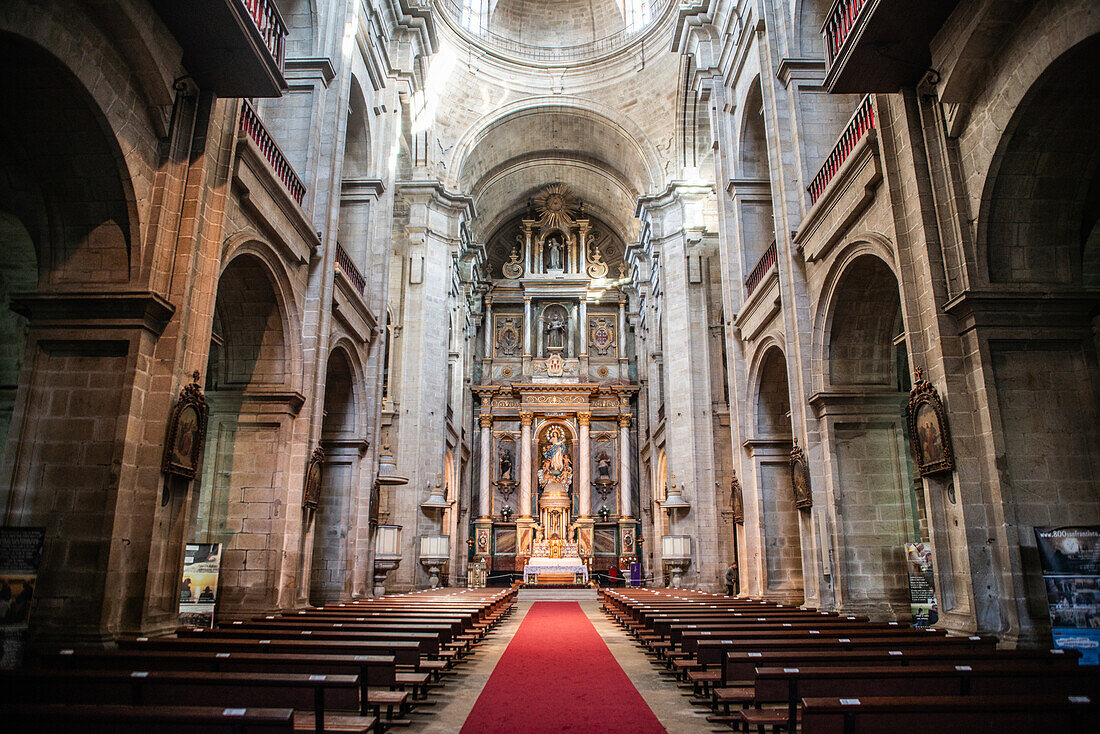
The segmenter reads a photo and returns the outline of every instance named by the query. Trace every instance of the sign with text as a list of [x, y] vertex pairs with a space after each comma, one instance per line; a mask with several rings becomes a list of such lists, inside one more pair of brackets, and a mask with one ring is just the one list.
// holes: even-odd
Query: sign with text
[[1054, 645], [1058, 648], [1074, 649], [1081, 652], [1081, 665], [1100, 665], [1100, 527], [1086, 526], [1053, 528], [1035, 528], [1036, 540], [1046, 588]]
[[214, 615], [217, 598], [221, 551], [221, 544], [187, 544], [185, 549], [184, 568], [180, 591], [179, 621], [181, 625], [204, 627], [213, 627]]
[[0, 669], [9, 669], [21, 666], [24, 652], [29, 619], [45, 537], [45, 527], [0, 527]]
[[919, 628], [929, 627], [938, 621], [938, 609], [936, 601], [931, 549], [926, 543], [906, 543], [907, 566], [913, 621], [913, 626]]

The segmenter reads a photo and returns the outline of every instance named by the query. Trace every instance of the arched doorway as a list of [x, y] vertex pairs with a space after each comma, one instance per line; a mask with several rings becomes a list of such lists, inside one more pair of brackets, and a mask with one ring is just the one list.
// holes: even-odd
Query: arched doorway
[[355, 438], [358, 421], [354, 372], [346, 351], [339, 347], [330, 355], [326, 372], [324, 410], [322, 426], [322, 444], [326, 454], [319, 504], [313, 518], [313, 547], [311, 567], [309, 600], [312, 605], [321, 605], [346, 598], [350, 592], [350, 575], [352, 563], [350, 541], [353, 522], [352, 491], [358, 466], [359, 453]]
[[765, 590], [767, 597], [798, 605], [804, 601], [804, 582], [801, 535], [801, 512], [796, 508], [790, 465], [792, 438], [786, 359], [778, 346], [772, 345], [766, 349], [760, 362], [755, 408], [755, 436], [748, 442], [754, 463], [759, 491], [766, 579]]
[[904, 543], [921, 539], [921, 513], [918, 508], [905, 423], [909, 384], [909, 368], [904, 346], [904, 329], [898, 282], [890, 266], [877, 255], [866, 253], [851, 258], [842, 271], [830, 299], [831, 311], [826, 327], [825, 361], [828, 386], [825, 399], [827, 449], [832, 457], [840, 555], [840, 579], [839, 600], [842, 608], [903, 616], [908, 613], [908, 591]]
[[270, 608], [277, 595], [286, 495], [286, 457], [289, 452], [289, 426], [293, 418], [278, 402], [290, 379], [289, 352], [286, 342], [286, 316], [270, 266], [258, 255], [246, 251], [231, 260], [219, 279], [207, 372], [207, 400], [210, 408], [202, 478], [192, 509], [191, 542], [224, 543], [219, 609], [223, 611]]

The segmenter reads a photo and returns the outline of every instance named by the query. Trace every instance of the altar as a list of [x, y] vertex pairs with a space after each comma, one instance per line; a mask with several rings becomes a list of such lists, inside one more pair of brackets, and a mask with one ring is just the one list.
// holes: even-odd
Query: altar
[[[579, 556], [558, 558], [546, 557], [534, 557], [530, 558], [524, 568], [524, 583], [587, 583], [589, 578], [587, 566]], [[573, 578], [567, 579], [562, 577], [567, 574]]]
[[549, 541], [536, 541], [532, 547], [532, 554], [524, 568], [524, 583], [587, 583], [589, 578], [587, 566], [578, 554], [576, 542], [564, 542], [557, 538], [553, 538]]

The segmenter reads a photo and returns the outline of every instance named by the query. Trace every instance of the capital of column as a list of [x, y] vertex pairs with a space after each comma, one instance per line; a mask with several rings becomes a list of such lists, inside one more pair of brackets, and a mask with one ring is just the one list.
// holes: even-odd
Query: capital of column
[[519, 414], [521, 425], [526, 426], [531, 426], [533, 422], [533, 412], [525, 411], [521, 411]]
[[589, 426], [591, 418], [591, 413], [583, 412], [585, 413], [577, 413], [577, 421], [579, 426]]
[[632, 414], [627, 413], [625, 414], [620, 414], [618, 417], [618, 425], [622, 428], [626, 428], [630, 426], [632, 419]]
[[490, 413], [483, 413], [479, 415], [479, 421], [481, 428], [486, 429], [492, 427], [493, 423], [493, 415]]

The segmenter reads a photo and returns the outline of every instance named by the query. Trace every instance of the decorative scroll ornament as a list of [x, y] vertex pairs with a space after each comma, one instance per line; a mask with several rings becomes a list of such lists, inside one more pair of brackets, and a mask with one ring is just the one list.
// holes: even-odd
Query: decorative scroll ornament
[[923, 377], [923, 371], [919, 366], [915, 372], [915, 380], [910, 395], [907, 412], [910, 443], [918, 473], [921, 477], [954, 470], [954, 458], [951, 437], [945, 409], [934, 386]]
[[609, 319], [602, 317], [592, 317], [589, 321], [589, 345], [594, 348], [598, 355], [606, 355], [611, 348], [615, 345], [615, 328], [613, 324]]
[[168, 421], [168, 433], [162, 463], [162, 472], [191, 479], [195, 476], [204, 442], [207, 424], [208, 409], [206, 401], [198, 381], [201, 373], [197, 371], [192, 373], [193, 382], [183, 388], [176, 404], [173, 408]]
[[502, 272], [505, 278], [510, 279], [519, 279], [523, 274], [523, 266], [520, 260], [519, 248], [518, 245], [514, 245], [511, 252], [509, 259], [502, 267]]
[[735, 472], [734, 472], [731, 478], [731, 499], [733, 519], [736, 524], [744, 524], [744, 508], [742, 488]]
[[499, 356], [515, 356], [521, 344], [522, 328], [517, 318], [509, 317], [497, 318], [495, 348]]
[[306, 469], [303, 499], [303, 507], [311, 509], [317, 509], [320, 497], [323, 466], [325, 453], [321, 447], [314, 448]]
[[590, 248], [590, 252], [587, 257], [587, 264], [586, 271], [589, 277], [596, 279], [605, 278], [608, 273], [608, 264], [604, 262], [599, 243], [593, 239]]
[[539, 215], [539, 224], [544, 227], [565, 228], [574, 224], [574, 218], [576, 210], [576, 201], [564, 184], [558, 183], [547, 187], [534, 199]]
[[798, 446], [796, 438], [790, 454], [791, 477], [795, 508], [801, 510], [812, 508], [812, 500], [810, 480], [810, 475], [806, 458], [802, 448]]

